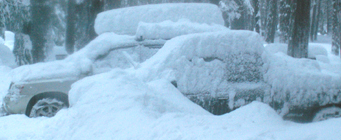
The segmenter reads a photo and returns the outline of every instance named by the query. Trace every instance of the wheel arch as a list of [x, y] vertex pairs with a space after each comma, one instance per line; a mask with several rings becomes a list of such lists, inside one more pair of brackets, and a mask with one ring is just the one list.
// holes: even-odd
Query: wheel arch
[[64, 102], [67, 107], [69, 107], [69, 103], [68, 96], [66, 93], [58, 92], [43, 92], [45, 93], [40, 93], [32, 97], [29, 101], [26, 107], [25, 115], [28, 116], [30, 115], [31, 111], [31, 110], [33, 106], [38, 100], [49, 97], [58, 99]]
[[311, 123], [312, 122], [317, 113], [324, 109], [331, 107], [336, 107], [341, 108], [341, 103], [334, 103], [330, 104], [325, 104], [327, 105], [317, 107], [312, 110], [312, 115], [310, 119], [311, 119]]

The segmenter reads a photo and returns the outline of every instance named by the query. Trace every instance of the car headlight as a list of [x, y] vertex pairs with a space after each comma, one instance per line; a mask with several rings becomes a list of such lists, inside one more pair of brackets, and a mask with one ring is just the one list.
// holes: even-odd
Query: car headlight
[[17, 85], [13, 83], [11, 83], [9, 90], [9, 94], [11, 95], [20, 94], [22, 91], [24, 87], [24, 85]]

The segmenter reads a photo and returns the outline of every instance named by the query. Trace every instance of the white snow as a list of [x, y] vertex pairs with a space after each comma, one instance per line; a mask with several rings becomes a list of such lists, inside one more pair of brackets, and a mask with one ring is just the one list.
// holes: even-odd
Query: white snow
[[209, 25], [205, 23], [201, 24], [199, 23], [194, 23], [190, 21], [187, 19], [180, 19], [179, 21], [175, 22], [169, 20], [158, 23], [151, 23], [139, 22], [135, 37], [139, 39], [141, 38], [144, 39], [170, 39], [177, 36], [190, 34], [194, 33], [211, 32], [228, 30], [229, 29], [224, 26], [216, 24]]
[[9, 47], [11, 51], [13, 51], [14, 43], [15, 37], [14, 39], [15, 34], [14, 33], [9, 31], [5, 31], [5, 43], [4, 44], [8, 47]]
[[[310, 43], [308, 47], [308, 58], [316, 58], [316, 55], [322, 55], [327, 56], [328, 54], [326, 48], [318, 44], [314, 43]], [[271, 43], [273, 44], [269, 44], [266, 46], [266, 50], [267, 50], [272, 53], [283, 52], [281, 53], [287, 54], [288, 44], [278, 43]]]
[[116, 69], [110, 72], [86, 78], [74, 84], [70, 93], [70, 108], [61, 110], [54, 118], [28, 118], [23, 115], [11, 115], [0, 118], [0, 139], [98, 139], [118, 139], [122, 140], [129, 139], [182, 139], [186, 140], [199, 139], [210, 139], [223, 140], [231, 138], [238, 140], [255, 139], [267, 139], [271, 140], [294, 139], [313, 139], [317, 140], [332, 139], [337, 139], [341, 136], [340, 131], [341, 119], [333, 119], [321, 122], [308, 124], [299, 124], [283, 121], [272, 108], [265, 104], [258, 102], [254, 102], [225, 115], [215, 116], [210, 114], [197, 105], [191, 102], [177, 90], [167, 81], [162, 79], [149, 82], [142, 82], [131, 70], [124, 70]]
[[0, 45], [3, 45], [5, 42], [3, 38], [1, 36], [0, 38]]
[[184, 3], [180, 4], [179, 3], [175, 4], [153, 4], [141, 6], [136, 6], [111, 10], [103, 12], [98, 14], [95, 23], [95, 30], [97, 34], [101, 34], [107, 32], [113, 32], [117, 34], [122, 34], [135, 35], [137, 29], [140, 22], [153, 23], [157, 23], [169, 20], [176, 22], [181, 19], [187, 19], [191, 21], [191, 22], [200, 23], [224, 25], [224, 21], [222, 17], [222, 13], [218, 7], [212, 4], [196, 3]]
[[0, 44], [0, 66], [3, 65], [8, 66], [14, 68], [12, 67], [16, 67], [15, 59], [14, 55], [10, 49], [6, 46], [2, 44]]

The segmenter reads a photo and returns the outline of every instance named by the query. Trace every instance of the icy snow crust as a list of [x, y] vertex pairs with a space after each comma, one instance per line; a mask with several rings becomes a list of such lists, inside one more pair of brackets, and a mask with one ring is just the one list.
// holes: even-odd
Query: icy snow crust
[[169, 20], [158, 23], [150, 23], [140, 22], [137, 29], [136, 34], [136, 38], [151, 39], [169, 39], [173, 38], [177, 36], [190, 34], [195, 33], [211, 32], [228, 30], [229, 29], [224, 26], [216, 24], [209, 25], [205, 23], [202, 24], [198, 23], [194, 23], [186, 19], [180, 19], [179, 21], [175, 22]]
[[151, 23], [155, 23], [162, 22], [168, 20], [175, 22], [179, 21], [181, 19], [187, 19], [193, 22], [203, 24], [201, 23], [224, 25], [224, 21], [222, 17], [222, 13], [218, 7], [212, 4], [196, 3], [185, 3], [181, 4], [155, 4], [122, 8], [112, 10], [103, 12], [97, 15], [95, 22], [95, 30], [97, 34], [101, 34], [107, 32], [113, 32], [117, 34], [135, 35], [137, 29], [140, 22]]
[[141, 62], [148, 58], [157, 51], [154, 49], [149, 49], [139, 45], [139, 44], [134, 38], [134, 36], [127, 36], [117, 35], [113, 33], [104, 33], [92, 41], [82, 49], [76, 52], [63, 60], [22, 66], [15, 69], [11, 72], [13, 82], [23, 81], [44, 80], [50, 79], [71, 78], [79, 78], [87, 75], [99, 73], [108, 71], [113, 68], [118, 67], [127, 68], [131, 66], [124, 57], [121, 51], [127, 51], [137, 62]]

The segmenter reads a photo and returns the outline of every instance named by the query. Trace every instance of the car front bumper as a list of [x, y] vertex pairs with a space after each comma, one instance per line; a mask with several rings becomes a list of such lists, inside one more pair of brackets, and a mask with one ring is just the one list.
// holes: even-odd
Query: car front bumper
[[3, 101], [3, 105], [2, 106], [5, 112], [9, 114], [24, 114], [26, 110], [26, 108], [30, 98], [28, 96], [24, 95], [12, 95], [8, 94], [4, 97]]

